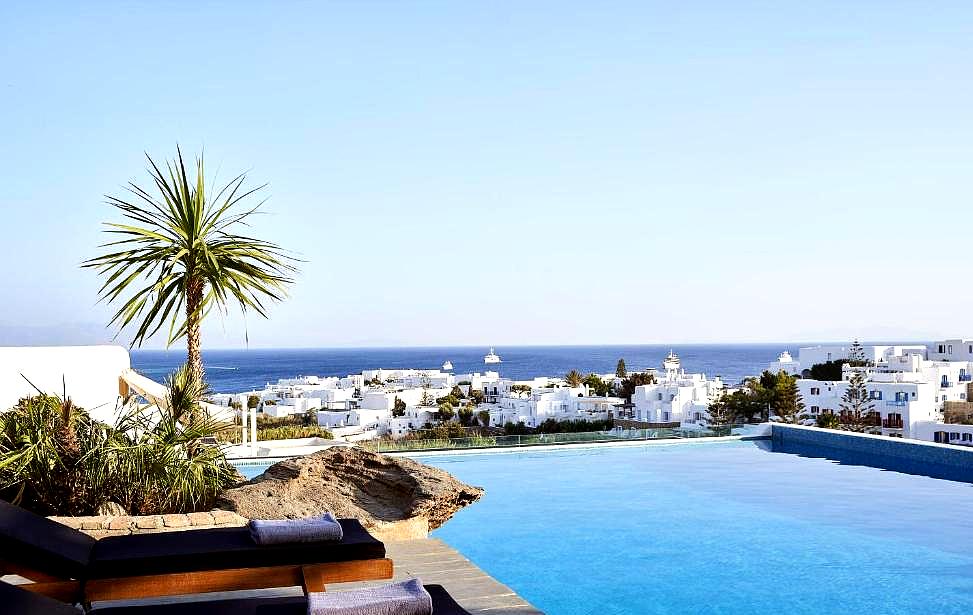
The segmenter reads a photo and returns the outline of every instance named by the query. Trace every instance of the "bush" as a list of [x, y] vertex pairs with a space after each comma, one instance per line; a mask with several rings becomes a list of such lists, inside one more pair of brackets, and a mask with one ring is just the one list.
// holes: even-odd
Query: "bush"
[[821, 428], [834, 429], [840, 429], [839, 417], [832, 413], [822, 413], [817, 416], [816, 425]]
[[102, 424], [66, 399], [42, 394], [21, 400], [12, 410], [0, 414], [0, 497], [43, 515], [91, 515], [107, 502], [116, 502], [132, 514], [180, 513], [211, 509], [221, 491], [240, 479], [236, 469], [227, 462], [221, 448], [203, 443], [231, 426], [213, 420], [202, 411], [198, 403], [206, 393], [205, 383], [184, 366], [171, 375], [167, 383], [170, 392], [164, 409], [125, 404], [115, 425]]

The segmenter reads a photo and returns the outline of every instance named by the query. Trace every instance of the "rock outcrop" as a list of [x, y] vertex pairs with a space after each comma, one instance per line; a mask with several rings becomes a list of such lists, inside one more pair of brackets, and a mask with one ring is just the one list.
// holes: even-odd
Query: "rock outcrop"
[[227, 490], [218, 503], [219, 508], [233, 511], [247, 518], [275, 519], [304, 517], [331, 512], [338, 517], [355, 518], [382, 540], [406, 539], [424, 536], [447, 521], [457, 511], [479, 499], [484, 493], [482, 489], [462, 483], [446, 472], [406, 458], [390, 457], [352, 447], [333, 447], [308, 456], [279, 462], [249, 482]]

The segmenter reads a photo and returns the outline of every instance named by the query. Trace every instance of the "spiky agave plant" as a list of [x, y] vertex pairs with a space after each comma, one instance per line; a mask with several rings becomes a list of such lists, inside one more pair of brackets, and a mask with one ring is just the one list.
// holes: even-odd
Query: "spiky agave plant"
[[84, 262], [82, 266], [94, 269], [107, 278], [98, 293], [107, 303], [124, 300], [109, 324], [123, 328], [138, 323], [131, 345], [139, 346], [168, 323], [168, 344], [186, 337], [188, 365], [202, 376], [203, 370], [200, 347], [200, 324], [212, 306], [225, 312], [232, 301], [245, 313], [250, 309], [266, 318], [266, 302], [281, 300], [295, 270], [294, 261], [274, 243], [235, 233], [236, 228], [246, 225], [262, 204], [243, 205], [265, 186], [248, 189], [244, 187], [246, 176], [241, 173], [213, 194], [207, 192], [202, 155], [196, 161], [195, 178], [188, 175], [181, 151], [177, 146], [177, 156], [162, 169], [147, 155], [153, 186], [149, 190], [129, 182], [130, 198], [107, 196], [107, 202], [122, 212], [126, 223], [107, 223], [107, 232], [120, 239], [102, 245], [106, 253]]

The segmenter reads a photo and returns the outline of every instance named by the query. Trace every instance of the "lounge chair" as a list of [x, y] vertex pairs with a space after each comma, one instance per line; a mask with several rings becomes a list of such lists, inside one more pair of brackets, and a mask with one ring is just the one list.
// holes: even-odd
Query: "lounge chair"
[[[96, 615], [307, 615], [307, 600], [302, 596], [289, 597], [253, 598], [240, 598], [221, 600], [171, 603], [159, 605], [148, 605], [94, 608], [91, 612]], [[0, 612], [21, 615], [80, 615], [75, 607], [23, 589], [17, 586], [0, 582]], [[433, 600], [434, 615], [469, 615], [440, 585], [425, 585]]]
[[340, 542], [257, 546], [246, 527], [206, 529], [109, 537], [100, 540], [0, 500], [0, 572], [16, 574], [33, 581], [27, 589], [69, 602], [89, 602], [157, 596], [296, 586], [302, 586], [305, 591], [323, 591], [326, 584], [392, 578], [392, 561], [386, 558], [384, 544], [370, 535], [357, 520], [341, 519], [344, 537]]

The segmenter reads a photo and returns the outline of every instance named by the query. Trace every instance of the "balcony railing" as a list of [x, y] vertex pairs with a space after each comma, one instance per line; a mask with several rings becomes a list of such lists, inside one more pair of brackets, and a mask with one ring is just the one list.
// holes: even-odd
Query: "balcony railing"
[[902, 419], [882, 419], [882, 427], [892, 429], [903, 429], [903, 423]]
[[948, 381], [942, 381], [941, 383], [941, 387], [943, 388], [947, 388], [953, 386], [953, 383], [947, 380]]
[[890, 400], [886, 401], [886, 405], [889, 406], [903, 407], [907, 405], [909, 401], [900, 399], [898, 400]]
[[961, 374], [958, 378], [959, 382], [973, 382], [973, 374]]

